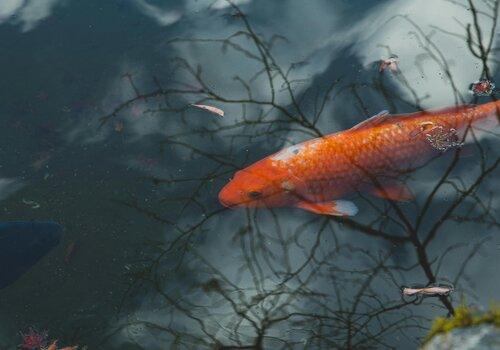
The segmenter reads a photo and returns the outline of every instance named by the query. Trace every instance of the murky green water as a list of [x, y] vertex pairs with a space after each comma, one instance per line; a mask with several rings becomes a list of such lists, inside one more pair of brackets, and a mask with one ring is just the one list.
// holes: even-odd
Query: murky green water
[[[348, 128], [385, 109], [394, 114], [467, 103], [487, 103], [495, 96], [478, 97], [468, 93], [469, 85], [481, 78], [497, 79], [497, 1], [472, 1], [472, 5], [443, 1], [290, 1], [239, 0], [235, 9], [225, 1], [197, 0], [170, 1], [122, 0], [5, 0], [0, 3], [0, 68], [0, 220], [54, 220], [65, 227], [62, 242], [16, 282], [0, 291], [0, 349], [13, 349], [22, 342], [19, 332], [31, 327], [46, 331], [62, 345], [87, 345], [89, 349], [194, 349], [215, 348], [274, 349], [332, 349], [417, 348], [436, 317], [450, 315], [461, 302], [484, 311], [499, 297], [498, 153], [498, 133], [494, 130], [455, 158], [455, 149], [408, 176], [406, 182], [416, 196], [413, 202], [398, 204], [397, 210], [386, 201], [362, 193], [351, 197], [361, 211], [353, 218], [325, 217], [293, 208], [227, 210], [218, 202], [218, 193], [234, 172], [288, 145]], [[442, 298], [402, 298], [400, 286], [452, 283], [454, 292]], [[397, 55], [399, 72], [379, 71], [379, 59]], [[189, 106], [194, 102], [222, 108], [224, 118]], [[467, 24], [471, 24], [472, 48], [467, 45]]]

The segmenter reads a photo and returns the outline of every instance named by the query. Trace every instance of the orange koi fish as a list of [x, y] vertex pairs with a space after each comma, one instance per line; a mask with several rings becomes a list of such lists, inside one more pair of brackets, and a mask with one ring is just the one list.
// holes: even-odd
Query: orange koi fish
[[353, 202], [343, 199], [359, 192], [367, 192], [379, 197], [395, 201], [407, 201], [412, 199], [411, 191], [397, 178], [422, 166], [451, 148], [459, 147], [464, 141], [474, 140], [473, 136], [498, 126], [497, 116], [500, 112], [500, 101], [477, 105], [468, 105], [431, 111], [425, 111], [402, 115], [391, 115], [384, 111], [350, 129], [314, 139], [288, 147], [263, 159], [236, 173], [233, 179], [219, 192], [219, 200], [225, 207], [296, 207], [318, 214], [342, 216], [353, 216], [359, 211]]

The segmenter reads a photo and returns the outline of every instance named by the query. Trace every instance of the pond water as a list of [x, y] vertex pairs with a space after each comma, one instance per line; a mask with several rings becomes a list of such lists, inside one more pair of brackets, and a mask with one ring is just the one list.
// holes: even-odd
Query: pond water
[[[483, 312], [499, 300], [500, 284], [498, 133], [497, 123], [464, 148], [455, 142], [443, 155], [403, 177], [414, 198], [409, 201], [392, 203], [361, 191], [341, 199], [353, 202], [360, 211], [351, 217], [321, 215], [293, 207], [253, 208], [225, 208], [217, 195], [237, 171], [290, 145], [346, 129], [386, 109], [392, 114], [495, 101], [495, 90], [480, 95], [469, 92], [471, 84], [483, 79], [498, 80], [498, 1], [392, 0], [376, 1], [224, 0], [4, 0], [0, 2], [0, 67], [0, 221], [53, 221], [64, 227], [60, 242], [13, 283], [0, 290], [0, 349], [16, 349], [30, 329], [47, 333], [46, 342], [58, 339], [60, 347], [72, 345], [94, 349], [354, 349], [419, 348], [436, 317], [448, 317], [462, 303]], [[402, 287], [436, 286], [454, 286], [450, 294], [437, 297], [403, 296]], [[222, 109], [224, 117], [190, 105], [201, 104]], [[380, 71], [380, 60], [392, 59]]]

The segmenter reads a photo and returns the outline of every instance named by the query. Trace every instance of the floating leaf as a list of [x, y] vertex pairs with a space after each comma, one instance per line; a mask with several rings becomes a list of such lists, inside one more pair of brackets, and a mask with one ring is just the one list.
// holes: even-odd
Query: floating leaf
[[445, 296], [450, 294], [454, 290], [453, 286], [449, 285], [431, 285], [422, 288], [412, 287], [402, 287], [401, 290], [404, 296], [409, 296], [417, 295], [430, 296]]
[[200, 104], [192, 104], [192, 106], [202, 109], [206, 110], [214, 114], [218, 115], [222, 117], [224, 116], [224, 111], [218, 108], [211, 106]]

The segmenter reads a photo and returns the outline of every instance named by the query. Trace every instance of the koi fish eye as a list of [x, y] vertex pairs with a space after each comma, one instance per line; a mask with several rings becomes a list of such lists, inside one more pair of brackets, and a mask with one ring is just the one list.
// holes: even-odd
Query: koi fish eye
[[257, 199], [261, 197], [262, 195], [262, 193], [258, 191], [251, 191], [249, 192], [248, 193], [248, 197], [252, 199]]

